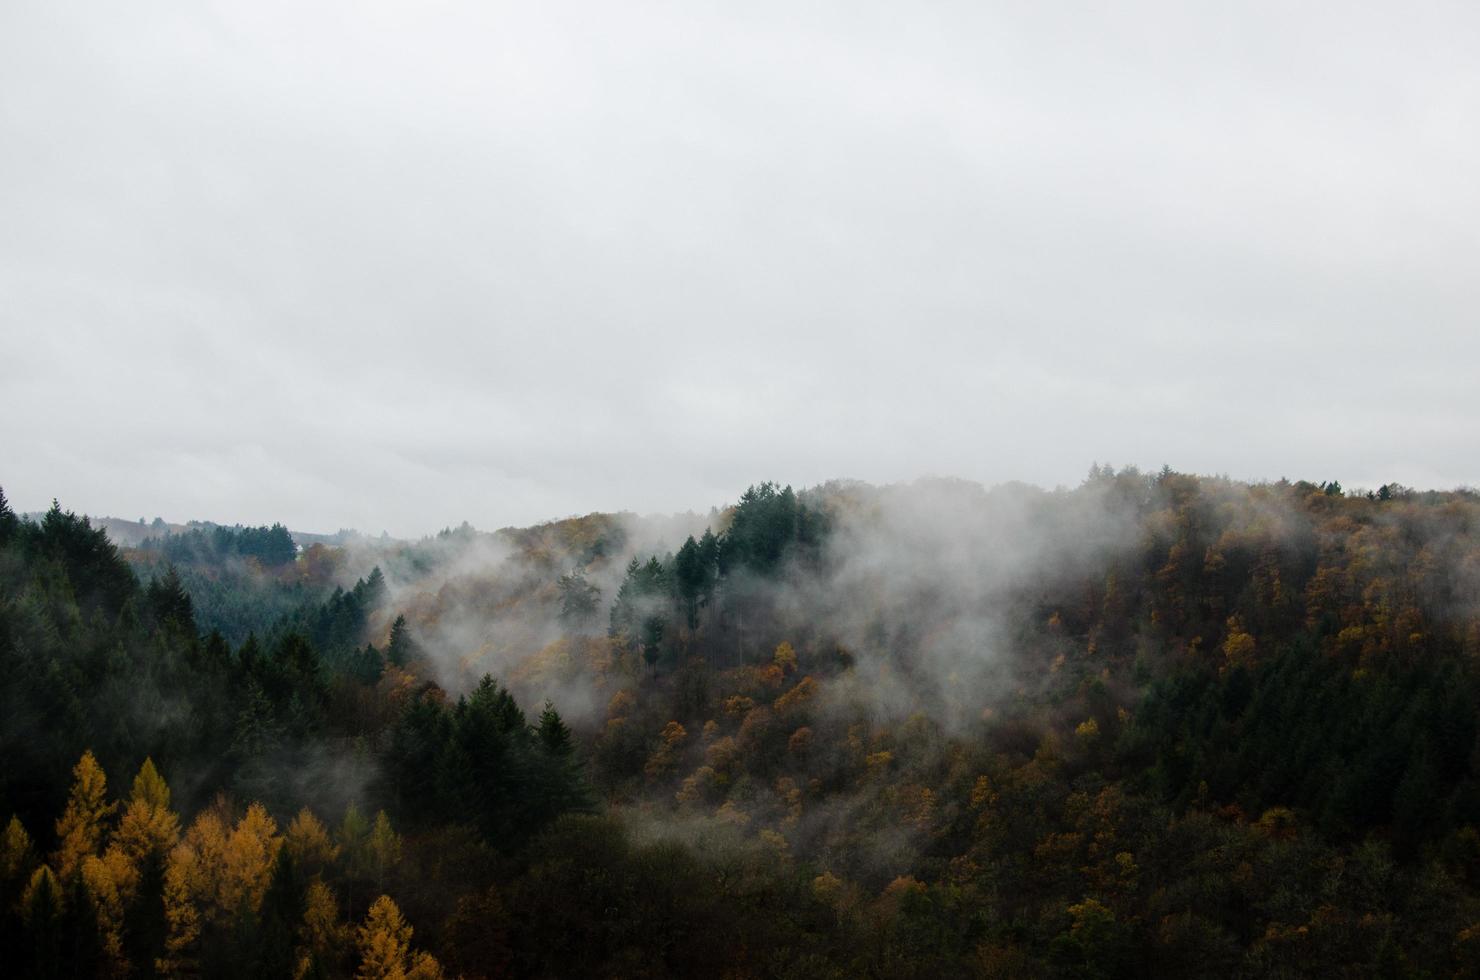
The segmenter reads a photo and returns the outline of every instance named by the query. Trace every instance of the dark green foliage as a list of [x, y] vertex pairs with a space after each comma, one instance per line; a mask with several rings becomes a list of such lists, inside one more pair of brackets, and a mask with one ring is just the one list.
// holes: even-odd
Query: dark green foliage
[[4, 495], [3, 489], [0, 489], [0, 547], [8, 544], [19, 531], [20, 522], [18, 517], [10, 507]]
[[[785, 609], [826, 573], [824, 514], [847, 514], [847, 501], [760, 485], [744, 495], [725, 534], [686, 539], [675, 554], [633, 559], [611, 610], [612, 642], [588, 634], [592, 591], [573, 555], [605, 575], [606, 521], [504, 534], [531, 544], [520, 594], [536, 596], [535, 654], [508, 671], [517, 691], [593, 682], [569, 725], [548, 701], [535, 719], [491, 676], [451, 701], [404, 617], [382, 635], [385, 580], [375, 571], [349, 589], [306, 598], [235, 639], [216, 626], [227, 565], [251, 567], [240, 602], [277, 610], [277, 585], [314, 559], [265, 572], [235, 553], [193, 563], [148, 562], [144, 585], [95, 528], [55, 506], [42, 522], [20, 521], [0, 499], [0, 823], [13, 809], [37, 839], [0, 873], [0, 948], [6, 975], [96, 976], [104, 966], [90, 909], [75, 880], [22, 897], [31, 872], [49, 857], [76, 755], [91, 747], [115, 780], [149, 754], [168, 772], [186, 819], [220, 791], [266, 804], [282, 827], [305, 801], [337, 815], [354, 796], [368, 815], [383, 807], [405, 842], [401, 867], [371, 867], [367, 815], [340, 826], [344, 855], [318, 869], [354, 918], [384, 889], [416, 925], [416, 942], [464, 976], [818, 977], [1471, 976], [1480, 970], [1480, 635], [1474, 537], [1480, 514], [1470, 494], [1329, 493], [1334, 484], [1242, 485], [1096, 466], [1082, 489], [1032, 497], [1024, 519], [1054, 523], [1086, 498], [1129, 529], [1123, 546], [1088, 552], [961, 614], [919, 587], [899, 609], [850, 591], [844, 630], [813, 609], [788, 620]], [[309, 876], [280, 857], [264, 901], [203, 938], [199, 966], [209, 976], [289, 975]], [[125, 954], [142, 977], [163, 945], [161, 865], [142, 868], [139, 900], [126, 911]], [[980, 637], [989, 663], [928, 661], [932, 636]], [[397, 571], [477, 536], [463, 528], [394, 561]], [[310, 966], [310, 975], [347, 976], [356, 967], [348, 950]], [[551, 643], [548, 612], [557, 588], [568, 633]], [[441, 597], [412, 607], [430, 638]], [[518, 605], [499, 593], [487, 605], [500, 617]], [[604, 800], [592, 801], [584, 758]]]
[[185, 589], [175, 568], [171, 565], [164, 577], [151, 580], [145, 596], [148, 609], [155, 623], [162, 625], [168, 624], [192, 636], [196, 631], [193, 604], [190, 596]]
[[656, 662], [672, 602], [672, 577], [664, 563], [654, 556], [644, 563], [634, 557], [628, 565], [625, 579], [620, 587], [610, 614], [610, 635], [643, 647], [645, 657], [650, 664]]
[[587, 628], [595, 619], [599, 609], [600, 589], [589, 583], [581, 572], [578, 570], [561, 576], [557, 582], [561, 597], [560, 620], [568, 629], [579, 630]]
[[297, 548], [289, 531], [280, 523], [268, 527], [218, 526], [196, 527], [179, 534], [170, 534], [160, 538], [148, 538], [139, 545], [142, 550], [159, 552], [167, 561], [177, 564], [219, 564], [229, 558], [250, 558], [269, 568], [293, 563], [297, 556]]
[[700, 604], [711, 581], [711, 569], [706, 566], [700, 547], [691, 535], [676, 554], [673, 565], [673, 576], [677, 594], [683, 606], [687, 627], [691, 630], [698, 628]]
[[450, 708], [431, 698], [423, 698], [410, 705], [391, 733], [391, 742], [385, 757], [387, 795], [410, 820], [422, 822], [447, 821], [474, 825], [488, 841], [503, 846], [523, 839], [563, 811], [588, 809], [591, 804], [569, 732], [551, 705], [547, 705], [536, 728], [531, 728], [512, 695], [492, 678], [486, 675], [475, 689]]
[[569, 756], [574, 750], [574, 745], [570, 731], [554, 708], [553, 704], [547, 700], [542, 710], [537, 728], [537, 734], [541, 749], [555, 757]]
[[419, 656], [419, 651], [403, 614], [397, 616], [392, 625], [386, 650], [386, 660], [399, 667], [405, 667]]
[[[274, 633], [296, 632], [307, 638], [330, 669], [363, 676], [366, 672], [361, 657], [371, 614], [383, 600], [385, 592], [384, 578], [376, 567], [369, 576], [360, 580], [348, 591], [338, 587], [322, 604], [306, 604], [274, 625]], [[411, 650], [403, 631], [402, 642], [394, 654], [410, 659]]]
[[[643, 661], [656, 671], [660, 663], [700, 651], [719, 660], [731, 658], [726, 651], [745, 650], [756, 629], [747, 634], [746, 622], [764, 624], [767, 617], [767, 590], [794, 559], [815, 570], [829, 525], [822, 511], [801, 503], [793, 489], [768, 482], [749, 487], [731, 512], [728, 530], [718, 536], [708, 527], [698, 541], [689, 535], [677, 552], [661, 560], [653, 555], [644, 563], [634, 556], [610, 611], [610, 634], [641, 650]], [[669, 627], [682, 624], [681, 636]], [[765, 641], [757, 645], [764, 653]]]
[[[184, 577], [168, 565], [142, 588], [119, 552], [87, 520], [53, 507], [40, 524], [0, 517], [6, 531], [0, 554], [0, 746], [8, 764], [0, 769], [0, 795], [29, 826], [46, 826], [60, 809], [71, 767], [83, 750], [91, 747], [107, 770], [129, 771], [145, 756], [203, 774], [201, 782], [182, 787], [181, 803], [188, 805], [226, 785], [263, 800], [280, 800], [293, 780], [284, 762], [335, 733], [329, 710], [331, 688], [340, 683], [372, 682], [379, 677], [379, 655], [358, 648], [369, 608], [384, 590], [377, 573], [323, 607], [307, 609], [273, 629], [267, 644], [248, 634], [236, 655], [220, 632], [198, 636], [197, 605]], [[302, 624], [308, 626], [335, 656], [328, 661]]]
[[1192, 801], [1203, 783], [1213, 798], [1233, 802], [1256, 814], [1274, 805], [1294, 805], [1311, 814], [1325, 835], [1348, 839], [1391, 824], [1400, 853], [1412, 854], [1419, 843], [1480, 818], [1469, 797], [1476, 777], [1469, 750], [1475, 743], [1480, 674], [1468, 661], [1442, 661], [1420, 664], [1389, 663], [1354, 680], [1340, 662], [1317, 656], [1308, 641], [1293, 643], [1252, 672], [1241, 668], [1216, 676], [1200, 670], [1179, 671], [1153, 685], [1121, 742], [1121, 764], [1134, 770], [1145, 764], [1145, 787], [1181, 805]]
[[55, 501], [38, 526], [27, 524], [17, 538], [32, 560], [54, 562], [52, 571], [64, 574], [73, 597], [82, 613], [99, 612], [107, 616], [116, 616], [136, 589], [136, 580], [103, 531], [92, 527], [87, 519], [62, 510]]
[[768, 976], [828, 976], [850, 960], [849, 935], [833, 927], [832, 912], [810, 895], [803, 882], [777, 868], [764, 854], [737, 841], [714, 842], [705, 857], [676, 842], [634, 842], [615, 821], [595, 816], [566, 816], [529, 848], [529, 870], [512, 885], [507, 904], [513, 915], [511, 935], [519, 975], [560, 977], [626, 975], [675, 978], [735, 973]]
[[720, 542], [718, 564], [721, 571], [728, 574], [743, 568], [764, 574], [775, 569], [789, 548], [798, 538], [801, 527], [796, 496], [790, 486], [779, 490], [774, 483], [767, 482], [749, 488], [741, 497], [734, 510], [730, 526]]

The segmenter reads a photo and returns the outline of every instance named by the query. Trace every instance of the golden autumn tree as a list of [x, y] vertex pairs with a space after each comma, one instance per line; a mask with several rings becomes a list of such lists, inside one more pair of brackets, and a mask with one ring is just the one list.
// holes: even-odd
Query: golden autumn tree
[[297, 932], [298, 945], [295, 978], [301, 978], [333, 971], [332, 967], [343, 958], [351, 929], [339, 920], [338, 902], [332, 890], [320, 880], [314, 880], [309, 885], [304, 898], [304, 913]]
[[101, 853], [109, 819], [116, 806], [107, 802], [106, 775], [91, 752], [86, 750], [73, 770], [74, 779], [63, 814], [56, 824], [58, 848], [51, 859], [56, 873], [47, 868], [33, 878], [23, 899], [23, 905], [39, 899], [41, 906], [49, 907], [53, 881], [64, 889], [74, 882], [80, 882], [93, 911], [106, 970], [113, 973], [124, 972], [127, 966], [122, 945], [124, 910], [137, 878], [133, 863], [120, 851]]
[[1232, 616], [1227, 619], [1227, 636], [1222, 646], [1225, 659], [1223, 670], [1231, 670], [1239, 666], [1253, 668], [1256, 646], [1255, 638], [1247, 632], [1240, 617]]
[[326, 827], [306, 806], [290, 822], [284, 838], [284, 849], [295, 865], [302, 873], [311, 877], [320, 875], [339, 858], [341, 849], [331, 838]]
[[[168, 809], [170, 790], [150, 759], [146, 759], [132, 784], [131, 793], [118, 828], [101, 855], [89, 854], [82, 859], [81, 872], [84, 887], [93, 907], [101, 947], [113, 972], [127, 972], [128, 963], [124, 948], [125, 918], [139, 900], [160, 900], [159, 890], [168, 855], [179, 839], [178, 817]], [[153, 877], [155, 894], [140, 896], [140, 883], [146, 872]]]
[[183, 842], [172, 852], [165, 878], [164, 898], [167, 935], [164, 955], [156, 960], [155, 971], [165, 977], [188, 976], [193, 972], [195, 947], [200, 935], [200, 916], [193, 897], [197, 866], [196, 855]]
[[22, 916], [28, 926], [35, 927], [42, 923], [54, 921], [59, 918], [63, 905], [60, 880], [48, 865], [40, 865], [32, 874], [22, 895], [21, 902]]
[[80, 873], [84, 858], [98, 853], [105, 831], [105, 821], [113, 812], [115, 806], [106, 802], [106, 776], [91, 752], [86, 750], [73, 770], [74, 780], [63, 815], [57, 822], [56, 831], [59, 843], [53, 862], [58, 878], [65, 883]]
[[169, 808], [171, 793], [169, 787], [150, 759], [146, 757], [132, 784], [129, 800], [125, 807], [118, 834], [119, 842], [136, 858], [152, 852], [168, 851], [179, 839], [179, 819]]
[[650, 782], [662, 781], [670, 776], [676, 768], [679, 754], [689, 735], [683, 725], [676, 721], [669, 721], [660, 734], [661, 743], [645, 763], [644, 768], [645, 775]]
[[233, 828], [227, 829], [224, 805], [219, 803], [200, 814], [171, 853], [165, 877], [165, 905], [168, 928], [165, 957], [159, 963], [160, 972], [173, 976], [192, 970], [197, 943], [205, 932], [224, 930], [242, 916], [255, 916], [260, 910], [283, 841], [272, 818], [260, 804], [253, 803]]
[[144, 864], [150, 861], [164, 862], [180, 838], [179, 819], [169, 808], [170, 790], [150, 759], [146, 758], [133, 782], [129, 800], [126, 805], [117, 831], [108, 847], [109, 855], [116, 850], [141, 872]]
[[224, 878], [217, 897], [220, 907], [230, 913], [245, 909], [255, 913], [259, 909], [270, 882], [282, 839], [276, 832], [276, 824], [260, 803], [253, 803], [233, 830], [228, 840]]
[[413, 931], [389, 896], [381, 895], [372, 905], [364, 923], [357, 931], [357, 941], [361, 962], [356, 974], [357, 980], [440, 980], [443, 974], [439, 963], [427, 953], [411, 951], [410, 942]]
[[214, 902], [205, 915], [201, 907], [213, 893], [224, 872], [227, 832], [222, 812], [225, 807], [218, 805], [200, 813], [171, 853], [165, 875], [164, 901], [166, 914], [167, 934], [165, 955], [156, 962], [156, 970], [166, 976], [188, 975], [195, 970], [196, 949], [204, 923], [214, 924]]
[[84, 889], [94, 912], [99, 943], [110, 974], [121, 975], [127, 972], [128, 966], [123, 947], [124, 915], [136, 889], [138, 874], [134, 865], [118, 847], [110, 846], [102, 856], [88, 855], [82, 860], [81, 873]]
[[28, 877], [34, 866], [35, 854], [31, 838], [17, 816], [13, 815], [0, 839], [0, 881], [7, 885]]

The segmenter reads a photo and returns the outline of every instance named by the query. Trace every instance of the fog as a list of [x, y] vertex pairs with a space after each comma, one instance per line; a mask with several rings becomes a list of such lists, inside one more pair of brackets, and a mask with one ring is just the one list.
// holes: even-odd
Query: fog
[[419, 535], [466, 520], [486, 529], [621, 507], [667, 513], [721, 498], [765, 472], [802, 487], [845, 476], [886, 484], [931, 474], [1071, 486], [1095, 457], [1258, 479], [1284, 476], [1439, 487], [1480, 482], [1475, 281], [1480, 17], [1469, 5], [1259, 4], [1234, 12], [1151, 2], [1065, 12], [1023, 4], [942, 4], [910, 16], [872, 5], [476, 4], [62, 4], [17, 0], [0, 8], [0, 402], [0, 475], [18, 510], [43, 510], [54, 494], [85, 513]]
[[[970, 724], [1026, 680], [1015, 672], [1014, 645], [1024, 626], [1039, 630], [1052, 610], [1043, 605], [1081, 580], [1103, 580], [1106, 568], [1139, 542], [1138, 508], [1150, 499], [1127, 499], [1112, 481], [1054, 493], [1019, 483], [991, 488], [960, 480], [925, 480], [885, 487], [836, 482], [801, 492], [797, 499], [830, 521], [819, 550], [810, 560], [788, 559], [772, 576], [733, 568], [700, 612], [698, 632], [684, 629], [681, 610], [667, 594], [639, 598], [638, 621], [657, 614], [665, 619], [664, 673], [691, 656], [705, 655], [721, 668], [768, 661], [775, 645], [792, 642], [807, 662], [820, 665], [841, 652], [855, 668], [829, 684], [825, 696], [844, 710], [864, 709], [889, 724], [926, 709], [957, 728]], [[631, 562], [659, 558], [672, 568], [674, 552], [688, 535], [727, 531], [732, 512], [727, 508], [663, 518], [617, 515], [488, 535], [464, 529], [411, 546], [368, 542], [346, 567], [354, 576], [379, 563], [391, 587], [379, 620], [385, 629], [396, 614], [406, 615], [438, 681], [453, 693], [469, 690], [485, 672], [508, 682], [530, 709], [548, 698], [586, 732], [598, 728], [611, 695], [635, 682], [637, 635], [615, 644], [607, 638], [608, 615]], [[558, 576], [578, 572], [600, 591], [595, 614], [581, 626], [562, 621]], [[592, 558], [588, 548], [572, 547], [576, 524], [605, 527], [606, 551]]]

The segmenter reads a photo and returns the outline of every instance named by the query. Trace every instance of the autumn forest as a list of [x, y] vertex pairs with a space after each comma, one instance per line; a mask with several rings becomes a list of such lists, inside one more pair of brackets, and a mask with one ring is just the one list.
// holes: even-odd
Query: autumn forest
[[884, 487], [841, 481], [801, 490], [763, 482], [703, 515], [598, 514], [488, 533], [463, 525], [417, 541], [345, 533], [309, 540], [284, 528], [91, 521], [63, 507], [25, 516], [0, 502], [0, 973], [16, 977], [700, 978], [1480, 976], [1480, 496], [1468, 491], [1350, 490], [1333, 481], [1259, 483], [1098, 465], [1072, 490], [934, 480]]

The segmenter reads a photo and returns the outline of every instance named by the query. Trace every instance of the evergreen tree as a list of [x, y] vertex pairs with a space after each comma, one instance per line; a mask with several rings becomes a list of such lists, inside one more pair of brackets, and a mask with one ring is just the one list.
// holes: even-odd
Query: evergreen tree
[[588, 582], [581, 570], [576, 570], [561, 576], [557, 581], [561, 596], [560, 622], [570, 629], [581, 629], [587, 626], [595, 617], [599, 605], [600, 589]]
[[409, 627], [404, 615], [398, 614], [392, 625], [386, 650], [386, 659], [393, 665], [404, 668], [417, 656], [417, 649], [414, 641], [410, 635]]
[[3, 488], [0, 488], [0, 547], [7, 545], [18, 533], [20, 529], [20, 522], [17, 516], [10, 507], [5, 497]]
[[175, 567], [170, 564], [163, 578], [153, 578], [146, 591], [147, 604], [155, 622], [161, 624], [168, 624], [190, 636], [194, 636], [196, 629], [192, 599], [185, 589]]
[[699, 624], [699, 607], [708, 582], [708, 575], [699, 546], [693, 537], [689, 536], [675, 557], [673, 565], [676, 589], [684, 610], [687, 627], [691, 630], [697, 629]]

